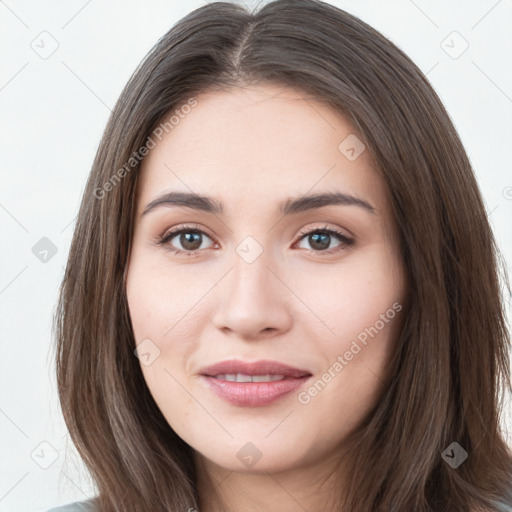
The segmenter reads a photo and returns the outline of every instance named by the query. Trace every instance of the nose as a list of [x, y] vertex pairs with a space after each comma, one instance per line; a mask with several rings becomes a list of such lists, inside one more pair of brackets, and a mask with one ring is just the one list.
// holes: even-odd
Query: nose
[[234, 255], [232, 269], [219, 286], [219, 297], [213, 318], [213, 322], [216, 328], [227, 334], [250, 340], [262, 339], [285, 333], [291, 328], [292, 318], [291, 310], [293, 294], [283, 281], [280, 273], [266, 256], [264, 251], [255, 261], [249, 262], [245, 260], [237, 254]]

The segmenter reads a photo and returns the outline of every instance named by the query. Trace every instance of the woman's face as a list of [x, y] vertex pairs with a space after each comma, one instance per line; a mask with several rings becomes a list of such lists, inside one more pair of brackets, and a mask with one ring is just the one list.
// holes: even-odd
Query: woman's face
[[142, 162], [133, 244], [126, 276], [127, 296], [141, 370], [152, 396], [173, 430], [202, 457], [222, 467], [235, 471], [272, 472], [318, 463], [342, 451], [344, 441], [378, 402], [387, 384], [390, 357], [403, 321], [406, 288], [405, 275], [386, 191], [369, 154], [350, 125], [340, 114], [287, 88], [261, 84], [255, 87], [201, 94], [173, 115], [177, 116], [152, 140], [157, 143]]

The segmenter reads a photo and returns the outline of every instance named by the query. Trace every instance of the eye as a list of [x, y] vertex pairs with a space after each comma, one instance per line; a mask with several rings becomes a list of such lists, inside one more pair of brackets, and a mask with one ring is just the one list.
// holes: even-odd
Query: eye
[[[346, 249], [354, 244], [354, 240], [348, 237], [340, 231], [328, 228], [326, 226], [323, 228], [319, 228], [300, 233], [301, 237], [299, 242], [305, 241], [310, 244], [311, 250], [314, 252], [329, 252], [329, 254], [341, 251]], [[329, 247], [333, 239], [333, 238], [338, 240], [338, 244], [333, 247]]]
[[191, 256], [201, 249], [205, 249], [203, 242], [207, 239], [211, 240], [211, 238], [202, 230], [195, 226], [180, 226], [172, 230], [166, 232], [162, 238], [158, 240], [158, 244], [164, 246], [172, 252]]
[[[213, 241], [198, 225], [193, 226], [179, 226], [167, 232], [157, 241], [158, 245], [165, 246], [166, 249], [174, 253], [187, 256], [194, 256], [202, 249], [209, 248], [203, 244], [207, 240]], [[326, 227], [300, 232], [299, 244], [305, 241], [310, 244], [310, 252], [324, 252], [329, 254], [345, 250], [354, 244], [354, 239], [350, 238], [340, 231]], [[333, 239], [338, 242], [334, 247], [330, 247]]]

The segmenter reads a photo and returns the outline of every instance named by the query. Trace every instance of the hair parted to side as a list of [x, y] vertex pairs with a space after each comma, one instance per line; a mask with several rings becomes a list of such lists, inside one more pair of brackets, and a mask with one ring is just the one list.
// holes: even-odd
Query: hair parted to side
[[[402, 512], [500, 510], [512, 505], [512, 455], [500, 429], [500, 409], [511, 384], [508, 356], [510, 346], [501, 291], [510, 288], [468, 157], [445, 109], [422, 73], [401, 50], [361, 20], [328, 4], [313, 0], [276, 0], [251, 13], [241, 6], [217, 1], [189, 13], [158, 41], [127, 83], [113, 111], [99, 146], [79, 211], [55, 319], [58, 389], [63, 413], [70, 435], [99, 489], [97, 504], [101, 512], [199, 510], [192, 449], [173, 432], [152, 398], [141, 373], [126, 300], [124, 277], [133, 229], [139, 161], [111, 180], [148, 141], [149, 136], [164, 116], [207, 90], [269, 82], [286, 85], [337, 110], [351, 122], [378, 165], [388, 188], [409, 285], [407, 316], [393, 361], [394, 373], [382, 399], [354, 437], [347, 496], [339, 496], [339, 510], [354, 512]], [[459, 443], [470, 456], [457, 470], [449, 466], [440, 455], [453, 442]]]

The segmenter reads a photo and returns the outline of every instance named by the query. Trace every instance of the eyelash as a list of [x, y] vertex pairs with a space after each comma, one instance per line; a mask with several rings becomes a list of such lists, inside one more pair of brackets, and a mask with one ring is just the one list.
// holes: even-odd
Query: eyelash
[[[172, 253], [183, 255], [188, 257], [197, 255], [200, 249], [193, 251], [186, 251], [177, 249], [168, 243], [179, 234], [186, 233], [198, 233], [206, 236], [211, 239], [211, 237], [196, 225], [194, 226], [179, 226], [171, 231], [167, 231], [163, 236], [158, 238], [156, 245], [163, 246]], [[340, 231], [326, 227], [302, 231], [299, 234], [298, 243], [311, 234], [318, 233], [332, 235], [338, 238], [341, 244], [332, 249], [322, 250], [316, 250], [310, 249], [309, 252], [331, 254], [345, 250], [354, 244], [355, 240], [346, 236], [345, 234]]]

